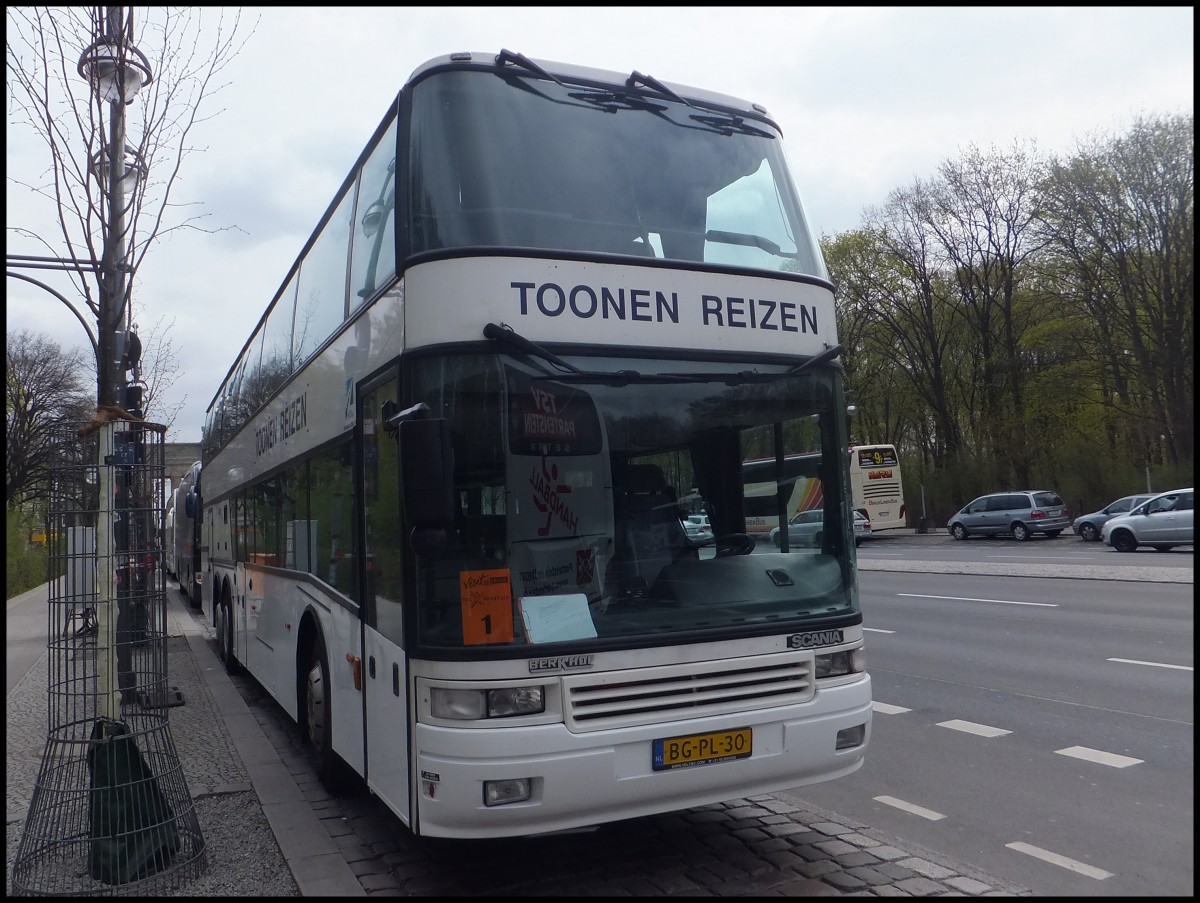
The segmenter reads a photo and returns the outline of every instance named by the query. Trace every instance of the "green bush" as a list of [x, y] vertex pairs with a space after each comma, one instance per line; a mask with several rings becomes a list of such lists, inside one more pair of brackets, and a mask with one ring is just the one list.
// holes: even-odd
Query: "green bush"
[[42, 530], [40, 523], [20, 508], [8, 506], [6, 512], [6, 598], [12, 598], [47, 581], [47, 552], [45, 546], [31, 541], [32, 533]]

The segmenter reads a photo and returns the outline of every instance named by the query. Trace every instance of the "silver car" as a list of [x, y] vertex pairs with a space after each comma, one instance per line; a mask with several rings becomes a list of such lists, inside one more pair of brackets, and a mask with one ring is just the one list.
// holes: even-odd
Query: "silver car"
[[1170, 491], [1154, 496], [1134, 509], [1128, 514], [1112, 518], [1103, 527], [1101, 533], [1104, 543], [1121, 552], [1132, 552], [1142, 545], [1150, 546], [1159, 551], [1168, 551], [1176, 545], [1192, 545], [1194, 541], [1194, 493], [1192, 487]]
[[[818, 508], [798, 512], [792, 517], [787, 526], [788, 541], [789, 547], [809, 547], [816, 548], [820, 547], [823, 533], [823, 509]], [[771, 542], [777, 548], [781, 547], [780, 529], [776, 527], [771, 530], [770, 535]]]
[[1107, 521], [1116, 516], [1128, 513], [1134, 508], [1153, 497], [1153, 494], [1137, 494], [1126, 496], [1113, 501], [1099, 511], [1077, 517], [1073, 523], [1072, 527], [1075, 533], [1085, 541], [1099, 541], [1102, 528]]
[[[788, 542], [790, 548], [803, 547], [820, 548], [823, 537], [823, 509], [818, 508], [798, 512], [788, 523]], [[856, 510], [854, 514], [854, 529], [855, 545], [859, 546], [864, 538], [869, 538], [872, 534], [869, 520]], [[777, 549], [781, 546], [780, 531], [778, 527], [771, 529], [770, 538], [772, 543]]]
[[1008, 534], [1018, 541], [1027, 541], [1034, 533], [1042, 533], [1051, 538], [1056, 537], [1071, 524], [1068, 508], [1057, 492], [1044, 490], [992, 493], [975, 499], [950, 518], [947, 525], [948, 532], [957, 540], [964, 540], [973, 535], [991, 536]]

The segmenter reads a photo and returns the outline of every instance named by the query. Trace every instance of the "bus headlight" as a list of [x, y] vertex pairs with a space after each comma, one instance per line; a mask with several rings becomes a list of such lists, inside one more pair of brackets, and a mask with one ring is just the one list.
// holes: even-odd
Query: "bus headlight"
[[824, 654], [815, 655], [815, 670], [817, 679], [838, 677], [856, 673], [860, 673], [866, 670], [864, 647], [859, 647], [854, 649]]
[[460, 689], [445, 687], [431, 687], [430, 704], [432, 715], [439, 718], [462, 720], [477, 720], [486, 718], [536, 714], [545, 711], [545, 698], [544, 689], [540, 684], [535, 686], [509, 687], [494, 689]]

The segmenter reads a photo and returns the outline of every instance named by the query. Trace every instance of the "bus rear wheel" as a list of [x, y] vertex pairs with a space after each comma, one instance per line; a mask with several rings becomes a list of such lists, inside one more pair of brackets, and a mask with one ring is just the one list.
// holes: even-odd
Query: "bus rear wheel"
[[239, 667], [234, 652], [233, 622], [231, 605], [228, 600], [222, 600], [218, 605], [216, 611], [216, 629], [218, 645], [218, 655], [224, 666], [227, 673], [233, 676], [239, 672]]

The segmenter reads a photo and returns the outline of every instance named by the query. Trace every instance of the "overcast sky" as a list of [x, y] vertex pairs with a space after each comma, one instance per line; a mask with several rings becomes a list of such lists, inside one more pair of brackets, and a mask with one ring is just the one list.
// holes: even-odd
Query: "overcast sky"
[[[176, 184], [180, 200], [199, 202], [209, 227], [237, 227], [214, 236], [183, 232], [148, 254], [133, 289], [143, 331], [164, 315], [170, 323], [181, 370], [171, 401], [187, 398], [167, 441], [198, 442], [206, 409], [226, 371], [406, 77], [426, 59], [456, 51], [515, 52], [702, 87], [761, 103], [780, 124], [793, 173], [815, 231], [828, 236], [859, 227], [864, 208], [881, 204], [890, 190], [936, 176], [937, 166], [973, 144], [983, 149], [1032, 140], [1041, 151], [1064, 153], [1089, 135], [1122, 132], [1135, 115], [1192, 113], [1194, 74], [1193, 7], [971, 8], [410, 7], [398, 8], [311, 8], [247, 9], [243, 21], [259, 20], [253, 37], [223, 74], [230, 83], [210, 110], [222, 113], [196, 130], [192, 142], [208, 150], [188, 158]], [[6, 286], [7, 329], [44, 332], [65, 346], [87, 346], [82, 327], [66, 308], [41, 290], [10, 278]], [[7, 128], [7, 176], [31, 181], [48, 165], [43, 147], [11, 125]], [[37, 210], [10, 184], [7, 194], [8, 253], [45, 254], [44, 249], [14, 238], [11, 229], [39, 223]], [[42, 235], [56, 233], [41, 219]]]

